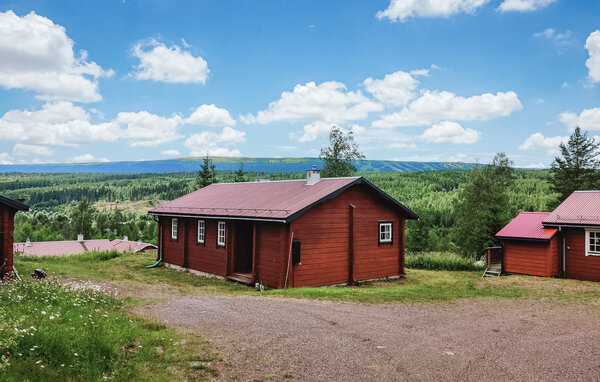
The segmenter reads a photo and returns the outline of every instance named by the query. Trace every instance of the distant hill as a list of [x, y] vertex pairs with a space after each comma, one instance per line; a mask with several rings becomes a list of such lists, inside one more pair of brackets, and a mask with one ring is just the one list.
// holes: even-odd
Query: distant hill
[[[144, 161], [132, 161], [97, 163], [38, 164], [14, 165], [0, 165], [0, 173], [156, 173], [197, 171], [200, 167], [203, 158], [182, 158], [178, 159]], [[317, 158], [237, 158], [215, 157], [213, 160], [217, 170], [224, 170], [237, 171], [242, 165], [245, 172], [300, 172], [308, 169], [315, 165], [320, 169], [323, 165], [322, 161]], [[420, 162], [373, 160], [364, 160], [355, 163], [359, 171], [383, 172], [399, 171], [403, 172], [441, 170], [448, 169], [472, 169], [476, 165], [471, 163], [447, 162]]]

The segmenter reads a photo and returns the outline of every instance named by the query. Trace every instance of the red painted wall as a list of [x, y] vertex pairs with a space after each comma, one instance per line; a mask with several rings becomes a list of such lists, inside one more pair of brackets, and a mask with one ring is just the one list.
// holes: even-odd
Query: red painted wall
[[[354, 226], [354, 280], [358, 281], [401, 274], [403, 270], [401, 259], [404, 253], [403, 232], [404, 219], [389, 209], [389, 204], [373, 193], [371, 189], [363, 185], [356, 185], [331, 200], [313, 208], [291, 223], [290, 231], [301, 243], [301, 263], [294, 266], [292, 278], [294, 287], [338, 284], [350, 281], [349, 267], [350, 211], [349, 204], [355, 205]], [[379, 221], [391, 221], [393, 225], [393, 243], [378, 245]]]
[[559, 275], [558, 262], [559, 257], [558, 248], [558, 239], [556, 235], [552, 240], [548, 241], [502, 240], [504, 263], [504, 272], [549, 277]]
[[16, 211], [4, 205], [0, 205], [0, 230], [3, 234], [4, 241], [2, 242], [4, 258], [0, 260], [0, 276], [4, 279], [10, 278], [13, 267], [13, 247], [14, 239], [13, 235], [14, 229], [14, 216]]
[[257, 281], [271, 288], [283, 288], [285, 279], [285, 268], [287, 264], [287, 225], [282, 223], [257, 223], [257, 238], [256, 247], [257, 253], [255, 266], [256, 266]]
[[567, 278], [591, 281], [600, 281], [600, 256], [585, 256], [585, 231], [582, 229], [572, 229], [570, 230], [564, 230], [566, 241], [566, 262]]

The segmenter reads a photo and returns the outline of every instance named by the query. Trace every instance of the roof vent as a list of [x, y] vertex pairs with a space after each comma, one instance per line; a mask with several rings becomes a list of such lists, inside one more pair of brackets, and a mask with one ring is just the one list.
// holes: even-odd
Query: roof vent
[[128, 241], [128, 236], [126, 235], [123, 236], [123, 241]]
[[80, 233], [79, 235], [78, 233], [77, 240], [79, 242], [83, 242], [84, 240], [84, 235]]
[[307, 170], [307, 178], [306, 185], [313, 185], [319, 182], [320, 180], [320, 170], [317, 170], [316, 165], [312, 165], [312, 169]]
[[32, 246], [31, 242], [29, 238], [27, 238], [25, 244], [26, 247], [30, 247]]

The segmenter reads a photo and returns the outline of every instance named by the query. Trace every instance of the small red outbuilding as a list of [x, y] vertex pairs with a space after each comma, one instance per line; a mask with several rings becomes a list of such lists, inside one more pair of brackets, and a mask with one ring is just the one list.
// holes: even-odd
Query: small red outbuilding
[[148, 211], [159, 218], [159, 256], [167, 266], [188, 269], [196, 273], [222, 276], [249, 284], [257, 282], [272, 288], [331, 285], [404, 274], [404, 228], [406, 219], [418, 219], [417, 215], [362, 177], [320, 179], [319, 170], [308, 170], [306, 180], [213, 184]]
[[14, 232], [14, 215], [19, 211], [28, 211], [30, 207], [16, 200], [0, 196], [0, 280], [6, 280], [10, 278], [13, 270], [13, 244], [14, 240], [13, 236]]
[[549, 213], [521, 213], [496, 235], [501, 241], [503, 249], [503, 271], [511, 273], [518, 273], [542, 276], [563, 276], [569, 278], [592, 281], [600, 281], [600, 191], [575, 191], [553, 211]]

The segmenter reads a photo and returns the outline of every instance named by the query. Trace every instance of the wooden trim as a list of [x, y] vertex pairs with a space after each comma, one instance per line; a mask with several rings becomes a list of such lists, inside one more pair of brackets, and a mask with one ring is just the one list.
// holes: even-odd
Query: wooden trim
[[349, 283], [354, 283], [355, 281], [354, 270], [355, 266], [354, 245], [354, 221], [355, 207], [353, 204], [349, 204], [349, 279]]
[[[378, 227], [377, 231], [378, 239], [378, 246], [385, 245], [392, 245], [393, 247], [394, 236], [393, 232], [394, 226], [393, 221], [378, 221]], [[390, 241], [382, 242], [381, 239], [381, 225], [383, 224], [390, 224]]]
[[[199, 246], [206, 246], [206, 237], [207, 239], [206, 230], [206, 220], [204, 219], [197, 219], [196, 222], [196, 245]], [[199, 241], [198, 239], [199, 233], [199, 223], [202, 221], [204, 224], [204, 239], [203, 241]]]
[[405, 267], [405, 221], [406, 221], [404, 217], [400, 217], [401, 241], [401, 245], [399, 246], [400, 266], [400, 274], [406, 274]]

